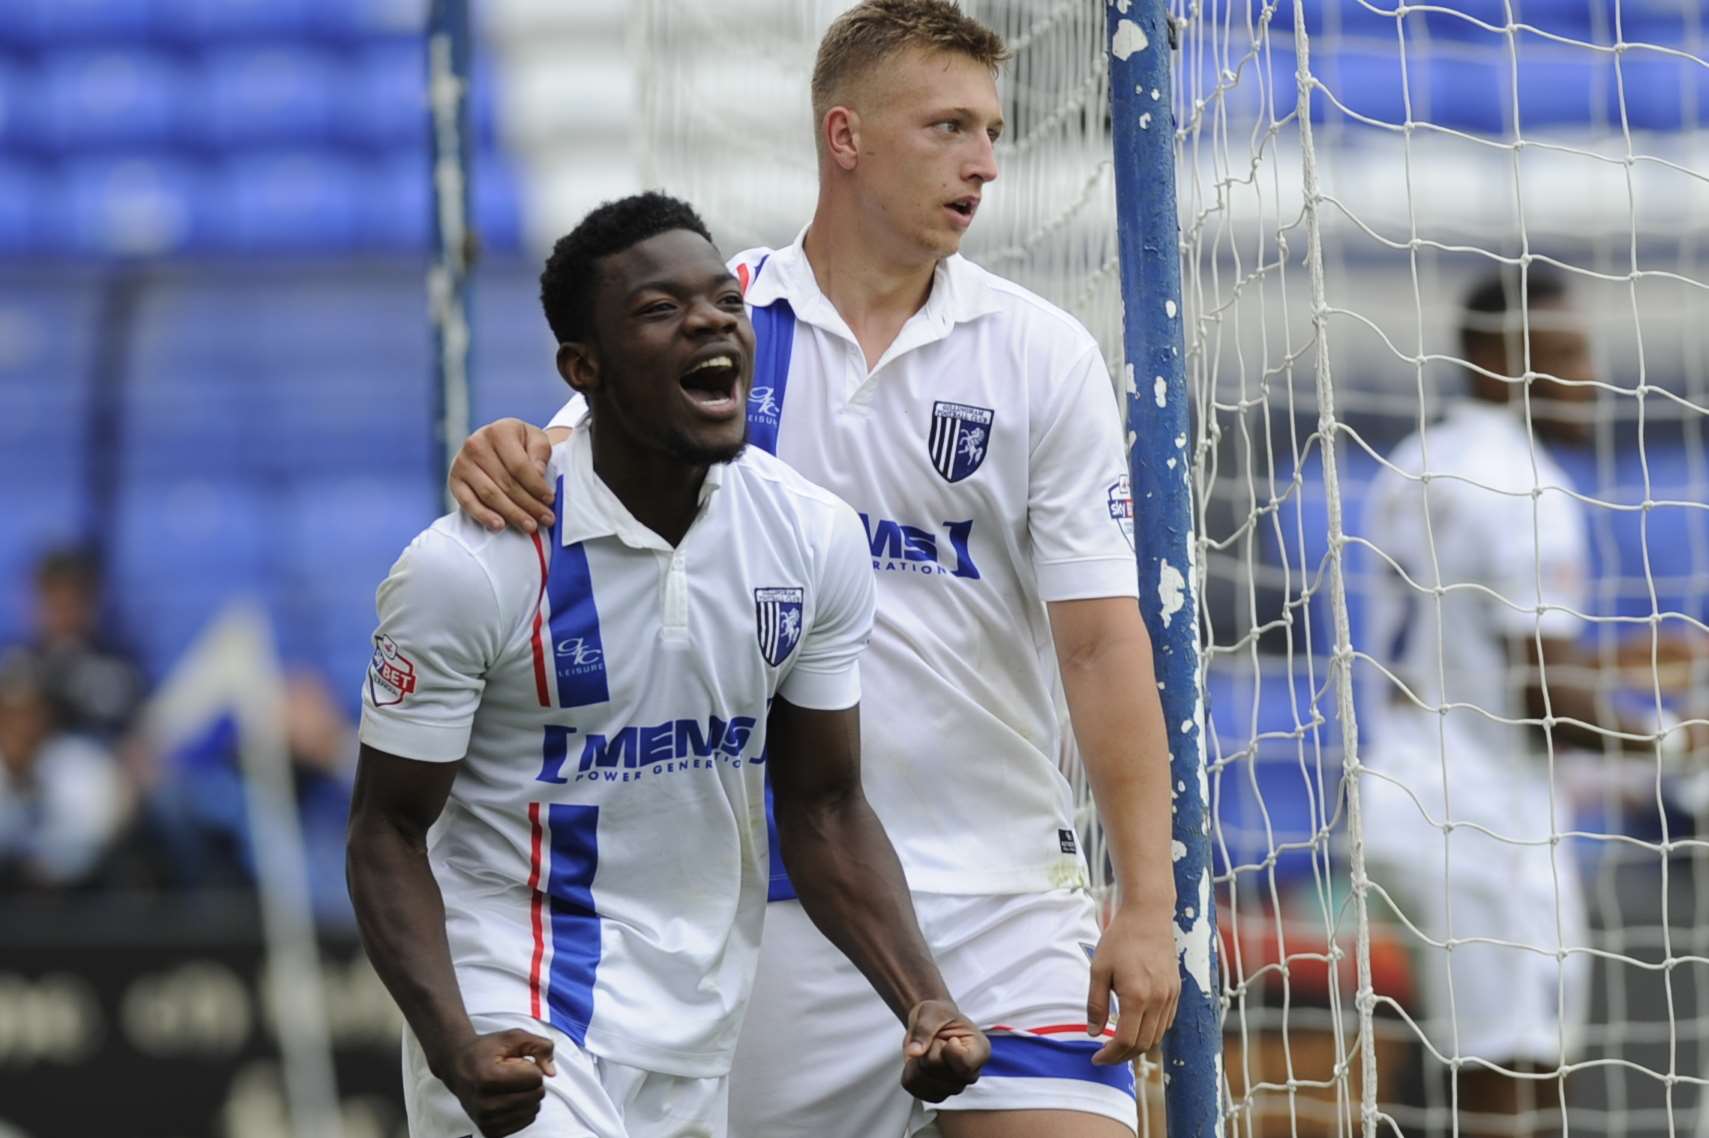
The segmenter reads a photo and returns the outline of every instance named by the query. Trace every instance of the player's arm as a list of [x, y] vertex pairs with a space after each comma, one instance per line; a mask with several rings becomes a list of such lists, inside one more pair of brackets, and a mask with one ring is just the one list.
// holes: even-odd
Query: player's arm
[[[1605, 668], [1600, 657], [1565, 636], [1509, 636], [1509, 657], [1524, 675], [1527, 716], [1536, 720], [1553, 717], [1552, 733], [1555, 743], [1600, 751], [1613, 739], [1621, 751], [1646, 755], [1655, 753], [1654, 734], [1672, 725], [1618, 711], [1606, 697], [1611, 689], [1624, 688], [1643, 694], [1652, 689], [1647, 636], [1641, 653], [1632, 647]], [[1709, 750], [1709, 723], [1697, 719], [1681, 727], [1673, 727], [1663, 741], [1663, 753]]]
[[864, 528], [853, 510], [840, 503], [820, 516], [824, 526], [816, 531], [815, 613], [780, 683], [768, 717], [767, 752], [780, 852], [805, 912], [818, 928], [858, 967], [906, 1027], [902, 1085], [916, 1097], [937, 1102], [974, 1082], [990, 1051], [983, 1033], [958, 1013], [921, 935], [899, 859], [861, 787], [859, 744], [859, 658], [871, 636], [876, 590]]
[[906, 1027], [903, 1085], [914, 1096], [934, 1103], [955, 1094], [976, 1080], [990, 1050], [986, 1038], [957, 1010], [921, 934], [901, 866], [883, 827], [865, 797], [860, 782], [858, 706], [833, 711], [799, 707], [779, 695], [769, 714], [767, 743], [780, 849], [803, 909], [825, 936], [856, 965]]
[[[427, 834], [446, 804], [467, 747], [472, 721], [507, 625], [492, 578], [463, 540], [474, 531], [458, 519], [446, 519], [416, 539], [394, 566], [376, 594], [380, 620], [375, 656], [364, 684], [360, 758], [347, 835], [347, 880], [363, 943], [373, 965], [409, 1022], [433, 1073], [454, 1093], [483, 1135], [493, 1138], [520, 1130], [532, 1121], [544, 1096], [543, 1075], [553, 1073], [551, 1040], [519, 1029], [482, 1036], [474, 1030], [463, 1006], [448, 946], [443, 898], [428, 862]], [[463, 525], [462, 538], [450, 530]]]
[[1171, 854], [1172, 818], [1167, 737], [1156, 686], [1150, 639], [1134, 597], [1112, 597], [1050, 602], [1048, 612], [1074, 733], [1107, 839], [1118, 892], [1118, 904], [1096, 954], [1088, 1006], [1088, 1031], [1101, 1033], [1109, 1015], [1111, 990], [1117, 995], [1121, 1012], [1116, 1034], [1093, 1058], [1096, 1063], [1127, 1062], [1158, 1044], [1175, 1015], [1181, 989], [1172, 928], [1176, 898]]
[[1180, 988], [1175, 943], [1169, 759], [1149, 640], [1137, 605], [1138, 581], [1120, 416], [1103, 358], [1090, 344], [1034, 399], [1029, 481], [1028, 526], [1040, 594], [1047, 605], [1073, 730], [1114, 862], [1119, 901], [1094, 955], [1087, 1007], [1088, 1031], [1101, 1035], [1115, 998], [1120, 1002], [1115, 1035], [1094, 1057], [1099, 1064], [1128, 1061], [1155, 1044], [1174, 1019]]
[[495, 532], [508, 525], [527, 533], [553, 523], [554, 493], [545, 476], [553, 445], [570, 437], [569, 423], [579, 418], [584, 402], [579, 395], [568, 401], [545, 430], [518, 419], [505, 417], [476, 430], [464, 442], [450, 468], [447, 481], [455, 501], [479, 524]]

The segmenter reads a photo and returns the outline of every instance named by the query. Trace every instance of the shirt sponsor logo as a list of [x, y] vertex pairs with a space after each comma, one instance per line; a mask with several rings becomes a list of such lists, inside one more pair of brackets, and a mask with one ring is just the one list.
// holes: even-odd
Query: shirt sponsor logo
[[559, 641], [554, 648], [560, 674], [583, 674], [599, 667], [603, 661], [602, 647], [585, 637], [573, 637]]
[[972, 520], [945, 523], [939, 528], [920, 527], [889, 519], [875, 518], [863, 512], [860, 516], [866, 531], [875, 571], [886, 572], [915, 572], [930, 575], [947, 575], [970, 580], [980, 580], [980, 574], [971, 556], [970, 545], [973, 524]]
[[1109, 516], [1117, 524], [1131, 550], [1135, 547], [1134, 524], [1134, 512], [1128, 475], [1123, 475], [1107, 488], [1107, 501]]
[[987, 453], [994, 413], [992, 409], [937, 400], [933, 407], [931, 426], [928, 437], [928, 449], [934, 468], [950, 483], [958, 482], [970, 476], [980, 467]]
[[779, 666], [798, 643], [802, 632], [804, 597], [804, 589], [797, 587], [755, 588], [756, 629], [762, 656], [773, 667]]
[[383, 634], [376, 634], [374, 638], [375, 645], [368, 676], [370, 698], [376, 707], [399, 704], [416, 689], [417, 679], [414, 663], [405, 656], [391, 638]]
[[738, 770], [746, 761], [758, 765], [764, 759], [746, 754], [757, 725], [756, 717], [743, 715], [726, 718], [714, 715], [705, 719], [679, 718], [650, 725], [631, 725], [606, 733], [589, 733], [580, 737], [580, 747], [573, 772], [565, 773], [575, 749], [568, 737], [576, 733], [570, 728], [551, 728], [541, 770], [536, 781], [557, 784], [589, 782], [631, 782], [653, 775], [671, 774], [693, 770], [715, 770], [724, 765]]

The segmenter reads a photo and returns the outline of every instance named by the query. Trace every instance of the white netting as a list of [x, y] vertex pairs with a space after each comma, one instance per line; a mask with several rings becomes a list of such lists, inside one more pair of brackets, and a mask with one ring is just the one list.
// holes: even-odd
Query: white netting
[[[1704, 221], [1709, 220], [1707, 17], [1689, 0], [1474, 0], [1403, 8], [1314, 0], [1300, 13], [1251, 0], [1177, 4], [1175, 107], [1188, 359], [1195, 400], [1204, 662], [1225, 978], [1228, 1123], [1254, 1134], [1329, 1134], [1367, 1125], [1420, 1135], [1495, 1130], [1470, 1110], [1483, 1064], [1509, 1061], [1474, 1040], [1484, 1016], [1455, 971], [1456, 1001], [1430, 1000], [1431, 976], [1489, 951], [1526, 876], [1543, 865], [1551, 902], [1503, 963], [1515, 984], [1557, 958], [1590, 971], [1583, 1030], [1549, 1058], [1523, 1083], [1541, 1110], [1518, 1125], [1612, 1135], [1709, 1133], [1699, 1095], [1709, 1052], [1709, 880], [1692, 782], [1659, 760], [1652, 736], [1658, 702], [1687, 717], [1709, 671], [1681, 680], [1652, 667], [1649, 636], [1702, 635], [1709, 610], [1709, 395]], [[812, 210], [814, 173], [806, 85], [815, 40], [844, 0], [651, 0], [635, 19], [645, 180], [690, 198], [727, 248], [788, 242]], [[1076, 312], [1120, 363], [1102, 4], [1092, 0], [968, 0], [1020, 50], [1003, 83], [1011, 132], [967, 253]], [[1465, 487], [1473, 514], [1480, 494], [1526, 504], [1509, 542], [1460, 540], [1436, 497], [1414, 526], [1368, 524], [1372, 487], [1406, 435], [1432, 432], [1465, 398], [1458, 307], [1473, 279], [1500, 266], [1555, 266], [1569, 283], [1595, 363], [1590, 445], [1565, 448], [1522, 434], [1516, 490], [1447, 469], [1447, 449], [1390, 475], [1422, 512], [1422, 468]], [[1543, 814], [1496, 826], [1465, 785], [1468, 755], [1438, 721], [1532, 720], [1517, 667], [1469, 693], [1452, 651], [1504, 610], [1475, 569], [1483, 544], [1546, 564], [1555, 498], [1577, 501], [1590, 541], [1577, 641], [1587, 664], [1630, 664], [1623, 679], [1596, 682], [1594, 717], [1638, 726], [1623, 753], [1612, 733], [1510, 725], [1508, 759], [1537, 792], [1514, 807]], [[1347, 770], [1426, 806], [1410, 883], [1350, 842]], [[1399, 665], [1368, 633], [1386, 597], [1411, 596], [1436, 666]], [[1423, 741], [1431, 777], [1415, 787], [1385, 755], [1403, 735]], [[1454, 706], [1419, 730], [1394, 726], [1389, 675], [1406, 683], [1399, 705]], [[1358, 796], [1368, 841], [1393, 838], [1380, 791]], [[1383, 576], [1408, 540], [1422, 547], [1408, 585]], [[1476, 868], [1506, 858], [1516, 867], [1492, 900]], [[1549, 331], [1548, 313], [1514, 304], [1510, 325]], [[1356, 748], [1345, 748], [1341, 720], [1355, 705], [1363, 727]], [[1554, 668], [1551, 695], [1587, 677]], [[1361, 1032], [1359, 978], [1374, 988]], [[1520, 608], [1555, 595], [1538, 579]], [[1574, 1002], [1555, 978], [1553, 1008]]]

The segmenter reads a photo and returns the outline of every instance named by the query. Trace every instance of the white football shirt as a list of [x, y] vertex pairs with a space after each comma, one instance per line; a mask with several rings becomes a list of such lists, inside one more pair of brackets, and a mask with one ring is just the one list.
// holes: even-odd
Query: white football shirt
[[[799, 240], [784, 250], [751, 249], [732, 259], [755, 325], [758, 350], [749, 410], [750, 439], [859, 510], [878, 592], [876, 632], [865, 662], [862, 724], [864, 785], [917, 891], [959, 894], [1029, 892], [1085, 883], [1085, 868], [1075, 842], [1071, 790], [1057, 766], [1060, 726], [1051, 691], [1056, 665], [1044, 601], [1138, 595], [1131, 506], [1117, 406], [1105, 363], [1091, 335], [1067, 313], [957, 255], [939, 263], [928, 299], [870, 372], [854, 334], [819, 288]], [[786, 882], [774, 881], [773, 896], [789, 896]], [[553, 423], [577, 412], [573, 402]]]
[[443, 893], [451, 952], [465, 1007], [472, 1013], [523, 1013], [554, 1025], [598, 1057], [666, 1074], [708, 1078], [726, 1072], [756, 961], [768, 872], [763, 783], [766, 712], [774, 692], [802, 707], [839, 710], [859, 702], [858, 657], [870, 634], [874, 587], [859, 521], [847, 506], [757, 449], [709, 471], [696, 520], [675, 549], [635, 520], [592, 470], [590, 431], [584, 429], [554, 451], [550, 474], [574, 509], [551, 533], [492, 535], [461, 514], [443, 517], [409, 546], [378, 591], [379, 628], [365, 688], [361, 740], [384, 752], [421, 761], [462, 761], [445, 811], [430, 837], [429, 858]]
[[[1367, 754], [1372, 767], [1405, 784], [1440, 819], [1444, 766], [1453, 816], [1480, 821], [1510, 835], [1518, 826], [1547, 833], [1547, 772], [1527, 727], [1523, 674], [1511, 664], [1509, 640], [1577, 636], [1586, 606], [1589, 557], [1584, 507], [1572, 494], [1569, 476], [1527, 432], [1520, 408], [1467, 400], [1456, 404], [1440, 422], [1400, 443], [1372, 485], [1361, 532], [1417, 583], [1412, 586], [1368, 551], [1371, 588], [1364, 640], [1358, 645], [1415, 695], [1422, 708], [1369, 668]], [[1413, 805], [1396, 803], [1403, 812], [1418, 813]], [[1443, 586], [1439, 613], [1434, 588]], [[1367, 826], [1372, 841], [1383, 837]]]

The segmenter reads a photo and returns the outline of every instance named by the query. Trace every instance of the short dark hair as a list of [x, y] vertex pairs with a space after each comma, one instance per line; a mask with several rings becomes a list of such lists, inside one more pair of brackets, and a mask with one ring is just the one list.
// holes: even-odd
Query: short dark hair
[[961, 11], [951, 0], [864, 0], [839, 16], [829, 27], [819, 45], [810, 84], [816, 134], [848, 80], [872, 71], [897, 53], [910, 47], [964, 56], [995, 70], [1009, 58], [1009, 52], [999, 34]]
[[711, 236], [704, 222], [689, 204], [664, 193], [645, 192], [602, 204], [587, 215], [571, 233], [557, 240], [540, 277], [542, 305], [549, 325], [560, 344], [587, 339], [594, 291], [597, 284], [597, 261], [660, 234], [679, 229], [691, 231], [711, 242]]
[[38, 588], [58, 583], [67, 583], [92, 593], [100, 588], [101, 568], [99, 560], [91, 550], [83, 547], [67, 547], [50, 550], [39, 557], [35, 563], [33, 575]]
[[1503, 265], [1479, 278], [1467, 294], [1462, 306], [1459, 331], [1462, 353], [1467, 360], [1483, 349], [1503, 350], [1507, 336], [1518, 334], [1517, 324], [1510, 330], [1503, 325], [1504, 318], [1521, 308], [1525, 311], [1560, 302], [1567, 297], [1569, 290], [1565, 275], [1550, 265], [1533, 261], [1522, 273], [1519, 265]]

